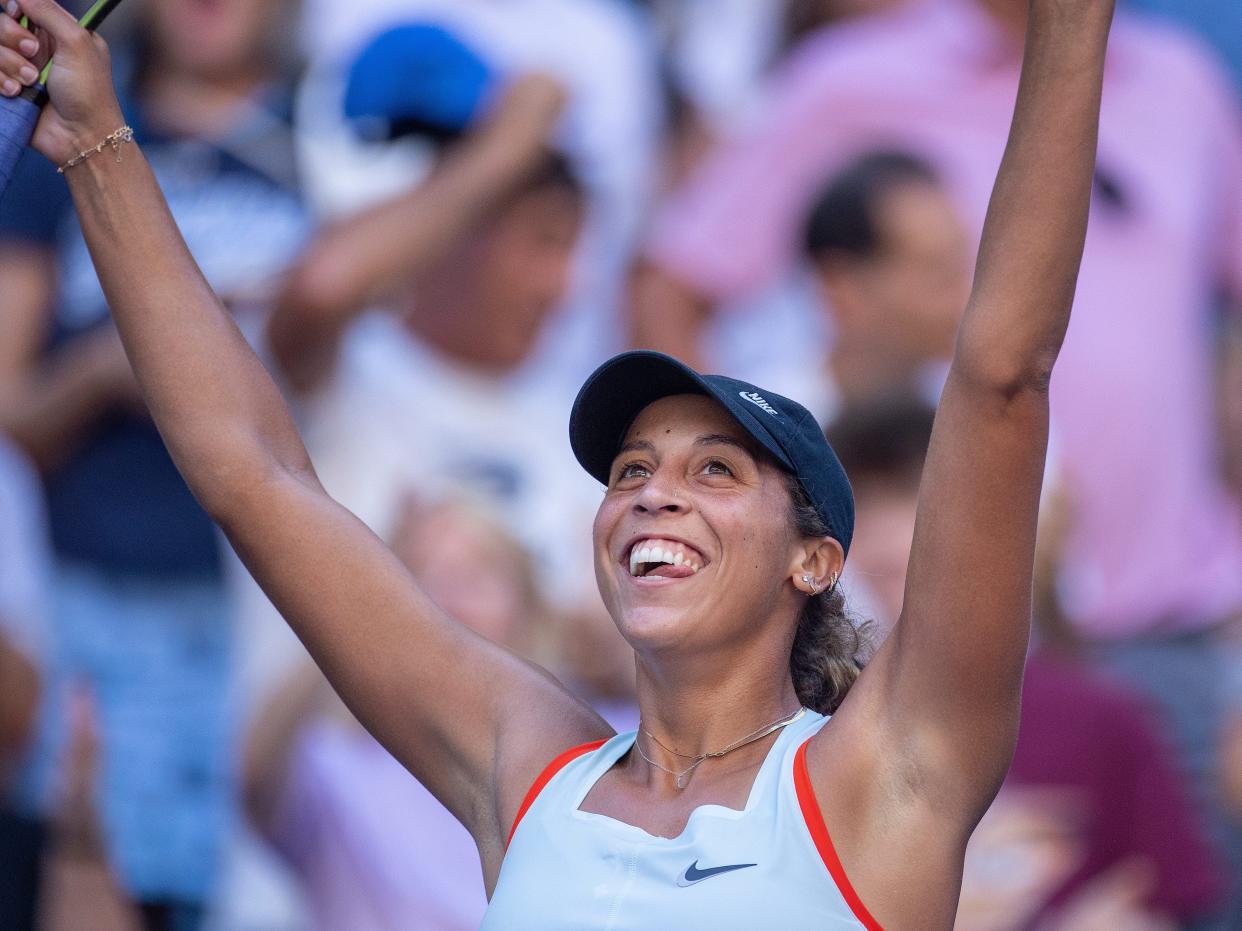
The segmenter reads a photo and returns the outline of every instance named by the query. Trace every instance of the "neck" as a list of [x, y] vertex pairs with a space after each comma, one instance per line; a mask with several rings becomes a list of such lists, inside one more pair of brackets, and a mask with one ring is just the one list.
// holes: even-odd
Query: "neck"
[[[797, 711], [800, 706], [789, 672], [786, 650], [783, 675], [774, 675], [771, 663], [721, 661], [719, 657], [710, 658], [688, 674], [683, 663], [678, 663], [676, 675], [641, 655], [638, 661], [637, 686], [642, 726], [668, 748], [691, 758], [719, 751], [759, 729]], [[647, 754], [672, 769], [684, 769], [689, 762], [673, 756], [658, 747], [653, 748], [644, 743]], [[761, 757], [770, 745], [769, 739], [752, 744]], [[751, 747], [737, 749], [739, 754], [745, 754]]]

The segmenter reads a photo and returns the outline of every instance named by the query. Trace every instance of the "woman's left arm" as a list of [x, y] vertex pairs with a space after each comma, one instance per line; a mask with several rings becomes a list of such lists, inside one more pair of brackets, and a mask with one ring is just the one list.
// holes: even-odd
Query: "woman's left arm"
[[876, 750], [912, 776], [916, 796], [930, 797], [957, 821], [972, 823], [986, 808], [1007, 771], [1016, 738], [1023, 668], [1028, 645], [1035, 535], [1048, 432], [1050, 378], [1068, 323], [1084, 244], [1094, 168], [1105, 55], [1113, 0], [1031, 0], [1024, 62], [1012, 127], [985, 223], [974, 285], [939, 410], [924, 471], [902, 617], [850, 696], [870, 725]]

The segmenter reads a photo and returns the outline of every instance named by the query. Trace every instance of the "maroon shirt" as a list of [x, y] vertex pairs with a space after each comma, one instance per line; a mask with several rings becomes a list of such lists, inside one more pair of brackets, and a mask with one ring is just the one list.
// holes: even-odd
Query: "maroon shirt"
[[1074, 809], [1083, 849], [1083, 861], [1048, 902], [1049, 908], [1064, 902], [1091, 879], [1137, 855], [1149, 860], [1157, 874], [1149, 907], [1182, 920], [1208, 912], [1221, 900], [1225, 878], [1189, 802], [1186, 778], [1178, 770], [1171, 748], [1162, 737], [1155, 717], [1135, 694], [1079, 663], [1037, 652], [1027, 664], [1018, 746], [1005, 787], [1070, 789], [1078, 798]]

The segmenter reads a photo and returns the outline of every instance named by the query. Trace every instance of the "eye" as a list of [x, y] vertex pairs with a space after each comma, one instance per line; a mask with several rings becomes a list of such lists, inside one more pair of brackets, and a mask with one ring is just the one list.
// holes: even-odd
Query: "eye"
[[626, 463], [621, 466], [617, 474], [617, 481], [629, 479], [645, 478], [650, 476], [650, 471], [646, 466], [641, 463]]
[[712, 459], [707, 461], [704, 465], [703, 470], [704, 474], [733, 476], [733, 471], [727, 464], [720, 460], [716, 459]]

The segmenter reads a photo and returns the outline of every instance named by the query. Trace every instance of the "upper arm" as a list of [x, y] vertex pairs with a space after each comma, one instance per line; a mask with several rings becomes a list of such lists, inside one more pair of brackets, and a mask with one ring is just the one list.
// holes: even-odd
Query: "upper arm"
[[447, 617], [423, 593], [403, 565], [371, 531], [323, 492], [314, 476], [278, 469], [236, 486], [243, 489], [227, 511], [216, 515], [243, 561], [306, 646], [332, 684], [366, 728], [471, 830], [479, 844], [500, 848], [507, 819], [515, 813], [522, 794], [546, 762], [567, 747], [608, 733], [604, 723], [547, 675]]
[[1016, 736], [1022, 672], [1028, 645], [1034, 551], [1048, 426], [1048, 399], [1042, 384], [1016, 386], [1010, 391], [996, 391], [955, 367], [945, 388], [924, 469], [902, 615], [891, 637], [874, 658], [875, 674], [884, 686], [889, 724], [939, 765], [971, 796], [990, 797], [1006, 771]]

